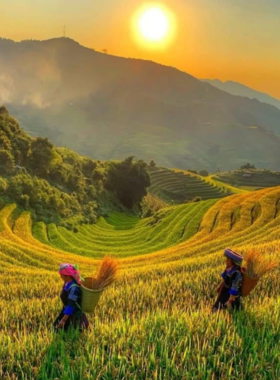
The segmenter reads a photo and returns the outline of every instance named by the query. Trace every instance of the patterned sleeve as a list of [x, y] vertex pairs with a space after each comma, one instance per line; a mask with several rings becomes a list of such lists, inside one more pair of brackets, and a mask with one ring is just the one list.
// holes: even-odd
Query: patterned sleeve
[[68, 302], [64, 312], [65, 315], [73, 315], [78, 306], [77, 307], [77, 302], [79, 298], [81, 295], [81, 290], [79, 286], [72, 286], [69, 292], [68, 298]]
[[242, 273], [241, 275], [240, 271], [237, 271], [233, 274], [232, 279], [232, 286], [229, 292], [231, 295], [235, 296], [239, 295], [242, 284]]

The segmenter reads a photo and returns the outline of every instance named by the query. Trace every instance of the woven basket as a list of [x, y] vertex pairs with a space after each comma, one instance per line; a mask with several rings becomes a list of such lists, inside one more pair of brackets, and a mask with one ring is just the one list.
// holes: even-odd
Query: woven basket
[[251, 277], [247, 274], [243, 272], [242, 275], [242, 290], [241, 288], [242, 295], [243, 297], [247, 297], [252, 291], [256, 286], [259, 280], [259, 278], [253, 278]]
[[94, 278], [89, 277], [85, 278], [81, 285], [82, 294], [82, 298], [81, 307], [84, 313], [93, 313], [97, 304], [98, 304], [101, 295], [103, 291], [103, 289], [99, 289], [99, 290], [94, 289], [96, 284], [96, 279]]

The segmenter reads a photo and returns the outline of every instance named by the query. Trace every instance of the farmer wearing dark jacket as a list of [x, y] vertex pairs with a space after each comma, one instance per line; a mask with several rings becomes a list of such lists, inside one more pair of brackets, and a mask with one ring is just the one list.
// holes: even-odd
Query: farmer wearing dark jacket
[[55, 329], [61, 329], [66, 331], [71, 326], [77, 328], [81, 331], [88, 328], [88, 321], [85, 315], [82, 311], [81, 306], [81, 278], [76, 266], [69, 264], [61, 264], [59, 269], [59, 273], [64, 283], [60, 297], [63, 303], [63, 307], [59, 315], [56, 319], [54, 323]]
[[242, 281], [241, 266], [243, 259], [241, 255], [228, 248], [224, 252], [226, 259], [226, 267], [225, 271], [221, 274], [222, 282], [216, 291], [220, 294], [219, 295], [216, 302], [213, 307], [212, 311], [215, 312], [224, 309], [228, 309], [241, 310], [242, 306], [240, 299], [241, 293]]

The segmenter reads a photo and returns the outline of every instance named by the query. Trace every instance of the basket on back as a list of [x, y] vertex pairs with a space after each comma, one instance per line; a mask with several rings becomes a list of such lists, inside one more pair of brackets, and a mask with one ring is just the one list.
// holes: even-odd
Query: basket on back
[[98, 303], [102, 293], [105, 289], [115, 281], [118, 266], [116, 260], [109, 257], [104, 257], [99, 267], [96, 277], [89, 277], [85, 278], [81, 285], [82, 295], [82, 300], [81, 307], [84, 313], [94, 313], [95, 308]]
[[247, 297], [252, 291], [256, 286], [258, 284], [259, 278], [254, 278], [250, 276], [245, 272], [242, 272], [242, 284], [241, 293], [243, 297]]
[[241, 288], [242, 296], [244, 297], [248, 296], [257, 285], [261, 277], [270, 272], [276, 267], [277, 267], [277, 263], [272, 261], [265, 257], [259, 252], [255, 251], [248, 252], [246, 259], [246, 269], [242, 269], [242, 290]]
[[93, 313], [95, 308], [98, 303], [102, 293], [103, 289], [95, 289], [97, 280], [95, 278], [87, 277], [86, 277], [82, 283], [81, 286], [82, 294], [82, 298], [81, 307], [84, 313]]

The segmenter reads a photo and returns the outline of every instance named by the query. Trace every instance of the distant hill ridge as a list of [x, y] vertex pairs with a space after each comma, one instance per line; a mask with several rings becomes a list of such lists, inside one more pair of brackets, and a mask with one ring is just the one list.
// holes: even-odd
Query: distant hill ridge
[[232, 81], [226, 81], [224, 82], [218, 79], [210, 80], [212, 79], [203, 79], [202, 81], [210, 84], [216, 87], [233, 95], [242, 96], [247, 97], [253, 99], [257, 99], [258, 101], [272, 105], [280, 109], [280, 100], [273, 97], [268, 94], [253, 89], [240, 83]]
[[182, 168], [191, 167], [198, 170], [205, 169], [213, 171], [220, 167], [224, 170], [234, 169], [249, 160], [259, 167], [276, 169], [280, 159], [280, 110], [276, 107], [243, 97], [231, 95], [174, 68], [143, 60], [123, 58], [101, 53], [84, 47], [69, 38], [58, 38], [45, 41], [25, 41], [18, 43], [8, 40], [0, 40], [0, 102], [8, 106], [12, 114], [20, 120], [22, 126], [33, 136], [47, 136], [57, 145], [67, 147], [82, 154], [103, 160], [120, 159], [133, 155], [148, 162], [153, 159], [161, 166]]

